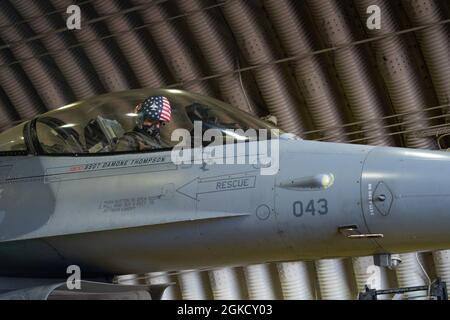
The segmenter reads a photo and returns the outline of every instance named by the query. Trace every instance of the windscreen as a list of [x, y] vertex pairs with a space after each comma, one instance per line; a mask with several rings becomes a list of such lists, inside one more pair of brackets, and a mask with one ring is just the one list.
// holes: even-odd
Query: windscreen
[[12, 128], [0, 134], [0, 152], [8, 152], [27, 151], [27, 149], [24, 138], [24, 129], [26, 122], [20, 125]]

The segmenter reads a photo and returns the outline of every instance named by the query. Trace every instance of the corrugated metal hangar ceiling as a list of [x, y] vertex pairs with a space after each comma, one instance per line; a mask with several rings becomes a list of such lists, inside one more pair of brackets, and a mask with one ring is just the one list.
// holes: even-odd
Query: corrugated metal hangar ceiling
[[[438, 148], [439, 132], [446, 128], [448, 105], [450, 101], [450, 1], [442, 0], [247, 0], [210, 1], [206, 0], [89, 0], [85, 1], [57, 0], [2, 0], [0, 7], [0, 130], [5, 130], [23, 119], [28, 119], [40, 113], [102, 93], [145, 87], [175, 87], [218, 98], [258, 116], [275, 115], [281, 128], [308, 139], [434, 149]], [[327, 276], [345, 265], [318, 261], [315, 265], [322, 297], [351, 296], [344, 285]], [[77, 4], [81, 9], [81, 30], [66, 30], [67, 6]], [[375, 4], [381, 8], [381, 30], [368, 30], [366, 8]], [[291, 274], [308, 274], [307, 265], [278, 265], [282, 284]], [[268, 275], [256, 267], [244, 269], [250, 296], [252, 287]], [[183, 297], [191, 294], [182, 288], [201, 279], [198, 274], [179, 278]], [[217, 279], [231, 277], [228, 270], [221, 274], [209, 274], [216, 287], [215, 297], [221, 293]], [[405, 274], [417, 265], [418, 259], [405, 255]], [[301, 285], [290, 280], [284, 283], [283, 296], [293, 284], [295, 292]], [[396, 273], [399, 281], [404, 283], [415, 277]], [[368, 264], [363, 260], [353, 260], [354, 267]], [[355, 271], [357, 286], [364, 277]], [[449, 259], [440, 252], [435, 261]], [[448, 140], [442, 139], [443, 147], [448, 147]]]

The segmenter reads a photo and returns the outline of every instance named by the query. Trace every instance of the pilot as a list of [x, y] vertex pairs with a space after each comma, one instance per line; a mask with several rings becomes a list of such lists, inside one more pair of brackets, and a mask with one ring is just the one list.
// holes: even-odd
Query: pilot
[[160, 127], [171, 121], [171, 105], [169, 100], [163, 96], [151, 96], [147, 98], [135, 108], [136, 120], [136, 125], [133, 131], [124, 134], [124, 135], [118, 142], [115, 147], [115, 151], [139, 151], [157, 149], [168, 147], [161, 141], [160, 134]]

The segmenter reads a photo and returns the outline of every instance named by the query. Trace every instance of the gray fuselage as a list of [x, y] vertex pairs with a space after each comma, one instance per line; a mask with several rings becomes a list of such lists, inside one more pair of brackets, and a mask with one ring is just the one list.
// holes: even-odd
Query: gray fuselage
[[[68, 265], [79, 265], [85, 275], [108, 275], [218, 267], [266, 262], [391, 253], [450, 248], [450, 155], [444, 152], [292, 140], [280, 140], [279, 171], [274, 175], [262, 175], [259, 166], [253, 164], [177, 165], [172, 162], [169, 151], [119, 155], [76, 157], [29, 156], [0, 158], [0, 276], [58, 277], [65, 274]], [[380, 234], [384, 237], [348, 238], [339, 228], [354, 226], [359, 235]], [[320, 175], [332, 176], [334, 180], [325, 187], [309, 186], [308, 181]], [[307, 181], [303, 185], [294, 181]]]

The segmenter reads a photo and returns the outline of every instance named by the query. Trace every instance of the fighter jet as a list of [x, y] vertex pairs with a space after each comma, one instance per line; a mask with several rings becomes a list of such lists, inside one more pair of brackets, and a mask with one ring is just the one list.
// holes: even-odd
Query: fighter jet
[[[450, 248], [450, 155], [446, 152], [307, 141], [282, 131], [269, 124], [218, 100], [174, 89], [141, 89], [97, 96], [38, 116], [0, 134], [0, 291], [5, 299], [47, 299], [52, 292], [102, 293], [144, 290], [157, 299], [167, 286], [124, 287], [111, 282], [112, 277], [119, 275], [194, 269], [206, 270], [220, 267], [272, 262], [371, 255], [384, 256], [395, 253]], [[161, 145], [143, 148], [139, 144], [117, 151], [116, 145], [139, 124], [139, 107], [149, 97], [166, 98], [171, 104], [171, 122], [161, 123], [160, 134]], [[81, 272], [81, 286], [71, 291], [66, 282], [69, 266], [77, 266]], [[154, 109], [155, 98], [149, 107]]]

